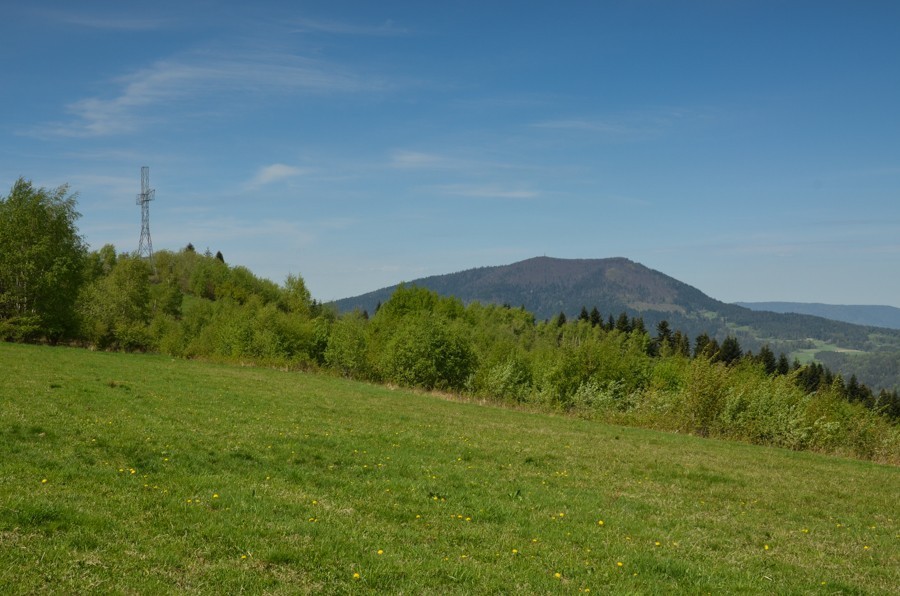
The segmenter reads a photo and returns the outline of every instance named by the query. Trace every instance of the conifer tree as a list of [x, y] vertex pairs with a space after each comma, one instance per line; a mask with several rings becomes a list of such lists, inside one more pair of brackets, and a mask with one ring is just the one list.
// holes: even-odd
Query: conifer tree
[[589, 316], [592, 327], [597, 327], [602, 325], [603, 321], [602, 317], [599, 311], [595, 305], [590, 312]]

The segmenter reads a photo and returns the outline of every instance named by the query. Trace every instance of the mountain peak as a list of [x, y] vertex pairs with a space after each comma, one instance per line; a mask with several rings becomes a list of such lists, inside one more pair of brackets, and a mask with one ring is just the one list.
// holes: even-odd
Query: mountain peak
[[[538, 256], [504, 266], [485, 267], [418, 279], [407, 284], [428, 288], [441, 294], [454, 296], [466, 303], [476, 301], [487, 303], [521, 305], [540, 318], [549, 318], [562, 311], [568, 315], [577, 314], [583, 306], [589, 308], [596, 306], [606, 313], [657, 311], [663, 313], [684, 313], [721, 304], [689, 286], [670, 277], [623, 257], [595, 259], [567, 259], [544, 256]], [[372, 310], [378, 302], [386, 302], [396, 285], [356, 297], [337, 301], [339, 310], [365, 309]]]

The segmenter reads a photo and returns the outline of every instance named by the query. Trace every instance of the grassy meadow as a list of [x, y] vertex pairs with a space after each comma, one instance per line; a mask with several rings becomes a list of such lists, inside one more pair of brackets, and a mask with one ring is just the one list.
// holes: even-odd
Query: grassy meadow
[[155, 356], [118, 354], [0, 343], [0, 591], [4, 593], [368, 593], [665, 593], [892, 594], [900, 584], [900, 467], [607, 425], [579, 419], [498, 408], [316, 375], [220, 365]]

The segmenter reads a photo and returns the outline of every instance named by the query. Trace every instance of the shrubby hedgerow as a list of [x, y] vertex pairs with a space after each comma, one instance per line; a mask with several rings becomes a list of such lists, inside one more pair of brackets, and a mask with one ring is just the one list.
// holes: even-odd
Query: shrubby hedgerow
[[[848, 382], [818, 364], [792, 366], [765, 347], [758, 356], [744, 352], [735, 337], [719, 340], [701, 334], [692, 348], [686, 336], [663, 321], [652, 336], [640, 319], [590, 311], [568, 321], [564, 315], [542, 323], [521, 308], [464, 303], [421, 288], [401, 286], [375, 313], [355, 312], [341, 316], [312, 299], [301, 277], [290, 275], [282, 286], [188, 246], [179, 251], [157, 251], [152, 265], [132, 255], [118, 254], [110, 244], [88, 255], [74, 231], [74, 200], [63, 187], [55, 191], [36, 190], [20, 180], [9, 198], [0, 200], [0, 246], [15, 247], [26, 241], [38, 244], [15, 258], [5, 250], [0, 261], [0, 333], [5, 340], [66, 341], [99, 349], [160, 352], [174, 356], [273, 366], [288, 369], [315, 369], [358, 379], [441, 391], [493, 401], [564, 412], [621, 423], [799, 449], [810, 449], [900, 463], [900, 400], [895, 392], [874, 393], [853, 378]], [[21, 238], [14, 218], [38, 218], [42, 212], [52, 214], [69, 233], [69, 248], [59, 251], [35, 239]], [[12, 282], [21, 278], [16, 269], [39, 261], [48, 273], [37, 280], [38, 287]], [[45, 299], [57, 277], [67, 290], [70, 301]]]

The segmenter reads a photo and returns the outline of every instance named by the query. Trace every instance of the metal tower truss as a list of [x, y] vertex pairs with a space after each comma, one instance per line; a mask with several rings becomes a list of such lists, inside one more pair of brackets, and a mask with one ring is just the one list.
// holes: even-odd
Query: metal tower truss
[[141, 233], [138, 251], [138, 256], [147, 257], [152, 267], [153, 251], [149, 225], [149, 204], [154, 198], [155, 190], [151, 189], [149, 185], [149, 167], [144, 165], [141, 169], [141, 193], [137, 195], [136, 204], [141, 205]]

